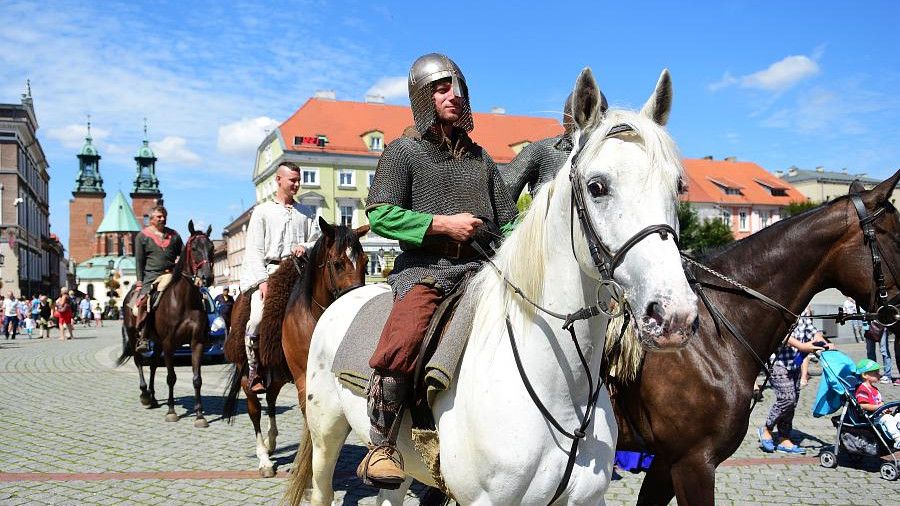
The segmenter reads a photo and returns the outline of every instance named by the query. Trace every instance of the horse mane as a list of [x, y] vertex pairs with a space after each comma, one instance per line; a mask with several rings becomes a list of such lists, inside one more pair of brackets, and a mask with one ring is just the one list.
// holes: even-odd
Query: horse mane
[[[313, 245], [307, 252], [308, 260], [304, 267], [300, 283], [295, 284], [288, 303], [288, 308], [297, 302], [305, 309], [310, 309], [313, 299], [314, 282], [317, 277], [317, 272], [326, 258], [322, 257], [328, 253], [325, 244], [326, 236], [323, 232]], [[349, 248], [356, 257], [363, 252], [362, 245], [351, 228], [341, 225], [334, 225], [336, 247], [339, 252]]]

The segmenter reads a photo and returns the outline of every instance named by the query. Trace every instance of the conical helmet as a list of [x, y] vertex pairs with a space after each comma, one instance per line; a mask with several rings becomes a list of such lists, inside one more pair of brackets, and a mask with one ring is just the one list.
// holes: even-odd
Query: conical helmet
[[459, 119], [454, 123], [455, 127], [460, 128], [468, 132], [473, 129], [473, 122], [465, 78], [458, 66], [447, 56], [436, 53], [431, 53], [419, 57], [412, 65], [409, 72], [408, 83], [409, 96], [416, 128], [422, 135], [434, 124], [437, 118], [433, 100], [433, 83], [443, 79], [450, 78], [454, 93], [460, 100], [460, 109]]

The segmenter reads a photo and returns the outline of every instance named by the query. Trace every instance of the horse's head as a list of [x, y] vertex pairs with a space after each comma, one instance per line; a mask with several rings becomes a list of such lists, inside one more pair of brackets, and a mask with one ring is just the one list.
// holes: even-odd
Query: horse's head
[[318, 273], [317, 283], [323, 283], [328, 292], [335, 299], [344, 293], [365, 284], [365, 279], [368, 257], [363, 250], [360, 240], [369, 230], [369, 225], [364, 225], [355, 229], [341, 225], [331, 225], [320, 217], [318, 223], [323, 236], [317, 242], [314, 254], [309, 258]]
[[[677, 244], [671, 232], [678, 229], [677, 213], [678, 195], [682, 186], [683, 170], [676, 145], [664, 128], [671, 108], [672, 86], [668, 70], [663, 71], [652, 95], [639, 113], [617, 110], [607, 112], [603, 106], [601, 95], [590, 69], [585, 69], [577, 80], [572, 99], [572, 112], [577, 129], [573, 136], [576, 142], [572, 155], [557, 181], [567, 173], [572, 183], [573, 206], [583, 206], [585, 218], [579, 228], [585, 233], [575, 235], [574, 242], [582, 271], [599, 280], [610, 275], [622, 288], [637, 324], [638, 335], [645, 346], [657, 348], [681, 347], [695, 333], [698, 319], [696, 298], [685, 277]], [[606, 267], [605, 273], [596, 267], [598, 263]]]
[[200, 279], [207, 288], [212, 285], [214, 281], [213, 259], [214, 251], [214, 246], [210, 236], [212, 229], [211, 224], [205, 232], [201, 230], [195, 230], [194, 225], [191, 219], [188, 225], [190, 235], [185, 245], [182, 260], [184, 265], [183, 271], [193, 279]]
[[[833, 256], [833, 262], [826, 270], [835, 278], [838, 289], [854, 298], [861, 306], [872, 312], [878, 311], [884, 304], [885, 299], [897, 306], [897, 298], [900, 293], [900, 221], [897, 210], [891, 201], [894, 189], [900, 180], [900, 171], [870, 190], [865, 190], [858, 181], [851, 185], [846, 205], [838, 206], [836, 202], [829, 207], [837, 224], [846, 228], [845, 240], [840, 242], [838, 251], [843, 253]], [[888, 308], [888, 313], [879, 318], [886, 323], [891, 322], [896, 310]], [[884, 299], [879, 300], [879, 284], [884, 288]], [[866, 225], [872, 233], [871, 237], [866, 237]], [[856, 198], [863, 208], [859, 210], [854, 202]], [[880, 264], [877, 268], [873, 261], [877, 256]], [[883, 277], [883, 282], [879, 283], [879, 274]]]

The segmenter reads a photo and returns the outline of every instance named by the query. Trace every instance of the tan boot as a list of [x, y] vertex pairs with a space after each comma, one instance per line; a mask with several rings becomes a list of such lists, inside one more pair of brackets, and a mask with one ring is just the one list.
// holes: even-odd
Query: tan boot
[[357, 471], [357, 475], [365, 484], [379, 488], [388, 489], [397, 489], [406, 477], [400, 452], [393, 446], [384, 445], [384, 446], [371, 447], [368, 453], [359, 465]]
[[365, 484], [379, 488], [396, 489], [406, 478], [401, 454], [396, 447], [396, 440], [408, 391], [408, 381], [406, 377], [392, 376], [382, 376], [376, 372], [371, 378], [368, 394], [368, 404], [371, 423], [370, 435], [371, 441], [370, 450], [357, 469], [357, 475]]

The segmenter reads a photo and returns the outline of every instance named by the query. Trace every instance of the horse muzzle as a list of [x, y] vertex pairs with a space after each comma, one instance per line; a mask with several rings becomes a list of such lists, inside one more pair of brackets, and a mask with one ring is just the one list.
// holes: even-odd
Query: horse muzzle
[[699, 328], [699, 319], [696, 306], [686, 305], [682, 307], [667, 306], [658, 302], [652, 302], [647, 307], [644, 314], [637, 320], [637, 325], [642, 344], [648, 348], [663, 350], [673, 350], [681, 348], [696, 334]]

